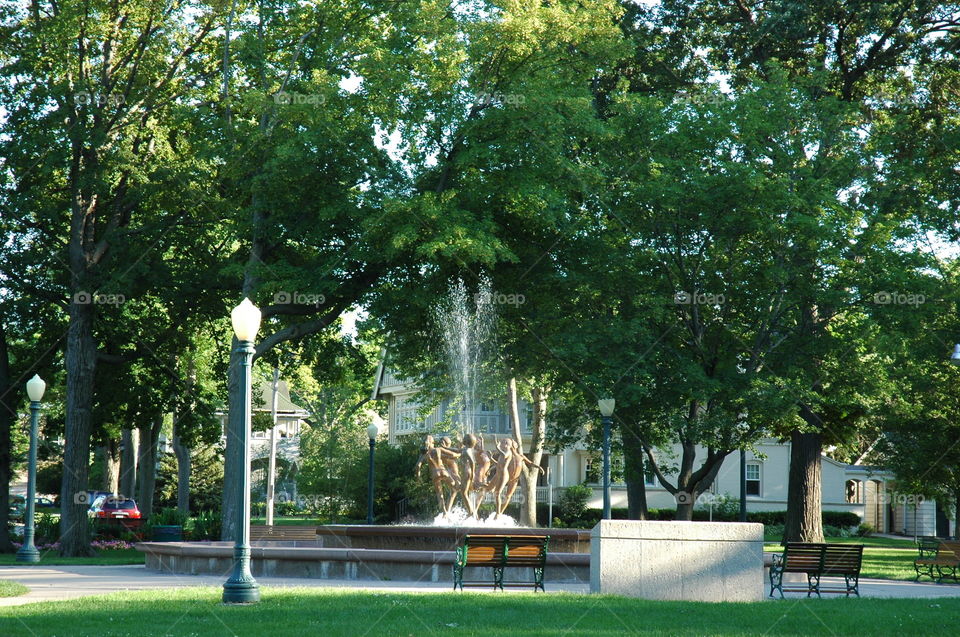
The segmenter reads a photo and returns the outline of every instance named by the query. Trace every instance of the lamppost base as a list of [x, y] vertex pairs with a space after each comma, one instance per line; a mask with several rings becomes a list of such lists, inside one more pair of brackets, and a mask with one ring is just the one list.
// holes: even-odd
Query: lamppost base
[[38, 563], [40, 560], [40, 553], [34, 546], [23, 546], [16, 553], [15, 561], [19, 563]]
[[245, 604], [256, 603], [260, 601], [260, 592], [259, 587], [256, 581], [252, 580], [236, 581], [229, 580], [223, 584], [223, 591], [222, 600], [224, 604]]

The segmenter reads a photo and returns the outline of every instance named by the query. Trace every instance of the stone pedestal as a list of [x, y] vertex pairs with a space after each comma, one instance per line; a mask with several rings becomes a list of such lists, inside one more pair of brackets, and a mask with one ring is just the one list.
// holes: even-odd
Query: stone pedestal
[[622, 595], [657, 600], [712, 601], [759, 601], [764, 597], [763, 570], [763, 525], [754, 523], [637, 521], [603, 520], [591, 531], [591, 592]]

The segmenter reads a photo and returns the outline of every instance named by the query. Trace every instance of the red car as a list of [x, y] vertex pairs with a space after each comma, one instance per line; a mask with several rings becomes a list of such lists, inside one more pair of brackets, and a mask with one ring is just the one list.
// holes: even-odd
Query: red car
[[94, 503], [90, 510], [92, 517], [100, 519], [141, 519], [141, 514], [134, 500], [120, 497], [106, 496], [101, 496]]

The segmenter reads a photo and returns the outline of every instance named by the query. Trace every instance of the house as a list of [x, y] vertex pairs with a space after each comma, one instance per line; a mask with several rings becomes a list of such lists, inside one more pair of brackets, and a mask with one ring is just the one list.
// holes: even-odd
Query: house
[[[296, 478], [300, 461], [300, 433], [309, 412], [296, 404], [290, 398], [288, 384], [281, 379], [278, 383], [277, 400], [276, 441], [277, 474], [276, 491], [277, 497], [295, 501], [297, 497]], [[266, 477], [270, 448], [270, 430], [251, 431], [250, 452], [252, 469], [251, 482], [254, 490], [266, 495]], [[255, 429], [258, 420], [269, 419], [272, 413], [272, 383], [268, 380], [255, 380], [252, 387], [252, 413]], [[227, 416], [227, 410], [218, 410], [216, 415], [220, 418], [222, 430], [222, 441], [225, 445]]]
[[[893, 473], [876, 467], [845, 464], [824, 455], [821, 480], [823, 510], [853, 512], [880, 532], [944, 536], [953, 534], [955, 523], [949, 521], [934, 501], [895, 492]], [[398, 377], [387, 365], [380, 363], [376, 373], [372, 398], [388, 402], [387, 439], [392, 445], [409, 436], [421, 437], [448, 426], [455, 429], [461, 421], [473, 422], [474, 432], [484, 435], [488, 448], [492, 448], [493, 438], [512, 435], [509, 416], [502, 407], [493, 403], [479, 403], [473, 414], [458, 414], [446, 399], [432, 409], [417, 402], [417, 383]], [[787, 505], [790, 445], [767, 437], [745, 454], [747, 511], [784, 511]], [[579, 443], [556, 454], [544, 453], [540, 464], [546, 470], [538, 476], [538, 501], [556, 500], [556, 490], [583, 483], [594, 488], [590, 507], [601, 508], [602, 499], [598, 468], [592, 465], [600, 460], [598, 451]], [[709, 493], [699, 498], [697, 507], [708, 510], [727, 497], [738, 498], [740, 490], [740, 457], [735, 452], [725, 460]], [[675, 498], [659, 484], [651, 472], [645, 477], [648, 508], [676, 508]], [[520, 400], [519, 408], [524, 449], [529, 449], [531, 406]], [[627, 506], [626, 484], [613, 483], [611, 487], [611, 503], [614, 508]], [[660, 450], [667, 457], [680, 457], [678, 448]], [[622, 463], [622, 457], [614, 456], [611, 464]], [[698, 447], [698, 457], [704, 457], [707, 450]]]

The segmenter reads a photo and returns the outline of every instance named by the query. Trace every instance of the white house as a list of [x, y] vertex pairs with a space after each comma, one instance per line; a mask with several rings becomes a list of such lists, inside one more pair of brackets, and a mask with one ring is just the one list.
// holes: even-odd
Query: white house
[[[822, 460], [822, 503], [825, 511], [851, 511], [881, 532], [915, 535], [951, 535], [955, 524], [946, 518], [933, 501], [893, 492], [893, 474], [882, 469], [860, 465], [845, 464], [824, 456]], [[452, 414], [447, 400], [428, 412], [416, 400], [416, 384], [400, 379], [382, 362], [374, 380], [373, 399], [388, 401], [387, 440], [393, 445], [406, 436], [422, 436], [437, 429], [442, 423], [455, 421], [460, 414]], [[782, 511], [786, 509], [790, 453], [790, 444], [770, 438], [757, 443], [755, 452], [746, 452], [746, 498], [748, 511]], [[587, 476], [599, 473], [591, 470], [590, 464], [598, 459], [597, 451], [578, 444], [557, 454], [544, 453], [541, 465], [547, 470], [538, 477], [538, 500], [547, 501], [552, 490], [586, 482]], [[740, 497], [740, 454], [732, 453], [723, 463], [709, 494], [702, 495], [697, 507], [707, 509], [722, 496]], [[493, 438], [512, 435], [508, 414], [494, 403], [481, 403], [472, 415], [475, 431], [484, 435], [489, 449]], [[676, 508], [675, 498], [649, 473], [645, 479], [648, 508]], [[529, 405], [521, 401], [519, 407], [525, 448], [529, 445], [531, 410]], [[614, 508], [627, 506], [626, 485], [614, 483], [611, 488], [611, 501]], [[594, 490], [591, 507], [601, 507], [602, 495], [600, 484], [587, 482]], [[699, 458], [706, 455], [706, 449], [697, 449]], [[679, 458], [679, 447], [671, 451]], [[613, 464], [623, 461], [614, 457]]]
[[[296, 478], [300, 462], [300, 433], [305, 419], [309, 416], [309, 412], [291, 401], [287, 382], [280, 379], [278, 383], [277, 402], [276, 439], [278, 466], [276, 492], [292, 500], [297, 499]], [[250, 443], [250, 455], [253, 466], [251, 476], [253, 485], [265, 484], [266, 468], [270, 450], [270, 431], [252, 431]], [[268, 381], [254, 382], [253, 388], [252, 413], [271, 415], [272, 395], [272, 383]], [[216, 413], [221, 422], [222, 432], [222, 442], [225, 442], [227, 414], [226, 410], [221, 410]]]

